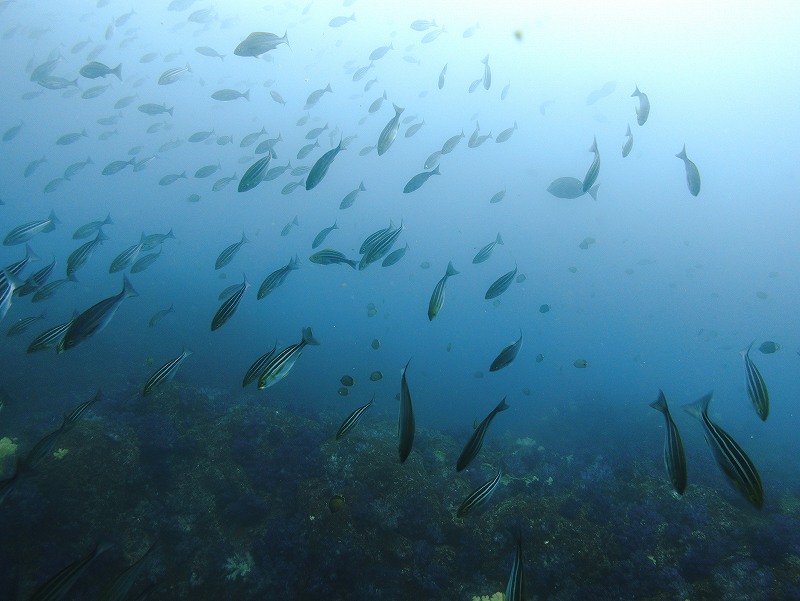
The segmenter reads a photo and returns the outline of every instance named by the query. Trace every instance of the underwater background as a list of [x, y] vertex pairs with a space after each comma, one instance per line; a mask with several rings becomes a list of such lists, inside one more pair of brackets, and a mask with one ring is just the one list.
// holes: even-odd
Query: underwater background
[[[503, 599], [800, 599], [800, 492], [798, 454], [797, 187], [800, 78], [795, 28], [800, 11], [792, 2], [672, 3], [656, 6], [633, 2], [210, 2], [204, 0], [64, 2], [0, 1], [2, 68], [0, 262], [15, 289], [55, 259], [50, 281], [66, 278], [70, 255], [86, 242], [99, 240], [83, 264], [45, 300], [11, 293], [0, 327], [0, 529], [0, 599], [35, 599], [48, 584], [68, 599]], [[699, 421], [680, 408], [714, 390], [709, 416], [743, 448], [763, 480], [763, 507], [758, 509], [729, 481]], [[29, 352], [34, 337], [121, 293], [124, 272], [137, 296], [120, 297], [98, 331], [80, 333], [75, 348]], [[299, 344], [307, 326], [316, 340], [271, 387], [242, 386], [242, 377], [260, 355]], [[678, 496], [664, 465], [665, 418], [649, 406], [663, 389], [685, 449], [689, 486]], [[358, 263], [365, 238], [392, 225], [396, 242], [366, 268], [308, 260], [327, 247]], [[401, 371], [404, 367], [417, 429], [407, 461], [398, 459]], [[464, 471], [455, 462], [480, 423], [504, 397], [510, 408], [494, 417], [480, 452]], [[743, 349], [770, 390], [769, 419], [760, 420], [749, 397]], [[158, 256], [110, 274], [113, 260], [147, 235], [169, 233], [148, 250]], [[500, 470], [502, 476], [490, 499], [464, 517], [455, 514], [466, 497]], [[212, 332], [223, 289], [243, 283], [250, 282], [229, 320]], [[254, 32], [272, 32], [272, 47], [254, 57], [233, 53]], [[192, 352], [172, 375], [144, 396], [145, 382], [184, 349]], [[508, 584], [518, 538], [522, 542], [525, 594]], [[552, 182], [566, 176], [598, 187], [567, 199]], [[249, 167], [267, 155], [272, 173], [237, 192]], [[493, 359], [522, 335], [525, 341], [510, 365], [490, 372]], [[446, 278], [444, 303], [430, 319], [431, 297], [451, 262], [457, 273]], [[282, 283], [257, 299], [262, 281], [297, 257]], [[374, 403], [343, 438], [334, 437], [343, 420], [374, 397]], [[310, 169], [342, 144], [321, 180], [307, 191]], [[99, 237], [75, 238], [77, 228], [110, 215]], [[63, 431], [64, 416], [99, 393], [96, 401]], [[487, 288], [514, 269], [507, 290], [487, 300]], [[683, 147], [700, 175], [698, 191], [679, 155]], [[215, 270], [219, 254], [247, 237], [228, 264]], [[415, 175], [440, 170], [408, 194], [403, 191]], [[502, 239], [483, 262], [474, 256], [500, 234]], [[381, 265], [385, 254], [408, 246], [394, 265]], [[653, 107], [642, 122], [639, 89]], [[311, 249], [316, 236], [336, 223], [321, 245]], [[27, 247], [40, 258], [20, 267]], [[52, 580], [72, 564], [73, 579]]]

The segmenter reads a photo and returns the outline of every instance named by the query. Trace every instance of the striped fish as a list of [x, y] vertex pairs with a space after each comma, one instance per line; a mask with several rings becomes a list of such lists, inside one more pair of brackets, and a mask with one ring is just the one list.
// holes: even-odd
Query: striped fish
[[26, 223], [13, 228], [6, 236], [3, 242], [4, 245], [9, 246], [23, 243], [33, 238], [36, 234], [49, 232], [54, 230], [56, 225], [60, 223], [53, 210], [50, 214], [47, 219]]
[[113, 317], [125, 298], [139, 296], [126, 277], [123, 275], [123, 288], [119, 294], [100, 301], [79, 315], [74, 319], [56, 348], [59, 353], [68, 350], [84, 340], [104, 329]]
[[505, 396], [500, 402], [474, 430], [470, 438], [458, 459], [456, 467], [456, 471], [461, 471], [466, 468], [471, 461], [476, 457], [482, 446], [486, 432], [495, 415], [509, 408], [505, 401]]
[[369, 235], [362, 243], [359, 250], [359, 254], [363, 255], [375, 244], [377, 240], [384, 236], [394, 229], [393, 223], [391, 221], [388, 227], [376, 231]]
[[485, 299], [489, 300], [497, 297], [506, 291], [513, 281], [517, 274], [518, 267], [515, 266], [514, 270], [508, 272], [500, 277], [491, 284], [485, 295]]
[[338, 264], [347, 264], [356, 270], [358, 263], [354, 260], [348, 259], [342, 252], [327, 248], [310, 255], [309, 260], [312, 262], [323, 265]]
[[750, 353], [753, 343], [746, 349], [739, 352], [742, 357], [745, 365], [745, 370], [747, 391], [756, 412], [762, 421], [766, 421], [769, 413], [769, 396], [766, 384], [760, 372], [750, 357]]
[[66, 416], [57, 430], [55, 430], [42, 437], [29, 451], [19, 464], [19, 470], [23, 472], [28, 472], [32, 471], [47, 457], [51, 454], [61, 436], [66, 430]]
[[[141, 573], [146, 561], [156, 544], [155, 541], [139, 559], [110, 581], [106, 587], [97, 597], [97, 601], [124, 601], [127, 597], [130, 590]], [[141, 596], [136, 599], [140, 599], [147, 598]]]
[[261, 299], [278, 287], [284, 283], [289, 273], [294, 270], [299, 269], [299, 258], [296, 256], [290, 260], [288, 264], [276, 270], [267, 276], [260, 286], [257, 296], [257, 299]]
[[497, 244], [503, 245], [504, 243], [500, 234], [498, 232], [496, 239], [492, 242], [486, 245], [480, 249], [473, 259], [473, 264], [477, 264], [486, 261], [490, 256], [492, 252]]
[[474, 509], [480, 506], [490, 499], [500, 481], [502, 474], [499, 470], [497, 475], [483, 484], [473, 492], [462, 502], [457, 511], [457, 516], [462, 517]]
[[582, 185], [582, 190], [584, 193], [588, 191], [596, 181], [599, 174], [600, 166], [600, 155], [597, 147], [596, 138], [595, 138], [589, 151], [594, 153], [594, 158], [584, 178]]
[[[97, 231], [104, 225], [112, 225], [113, 223], [109, 213], [105, 219], [96, 221], [90, 222], [77, 228], [73, 235], [73, 239], [82, 239], [90, 236]], [[78, 163], [78, 165], [92, 164], [90, 160], [85, 163]]]
[[123, 270], [135, 261], [142, 249], [146, 236], [143, 232], [139, 244], [130, 246], [119, 254], [112, 262], [109, 268], [109, 273], [114, 273]]
[[11, 305], [12, 299], [17, 286], [17, 281], [15, 277], [6, 270], [5, 269], [0, 271], [2, 275], [3, 283], [0, 287], [0, 323], [4, 319]]
[[243, 231], [241, 240], [239, 242], [232, 244], [223, 250], [219, 255], [215, 263], [215, 269], [220, 269], [230, 263], [241, 248], [243, 244], [249, 242]]
[[299, 343], [291, 345], [285, 348], [272, 358], [266, 366], [258, 381], [258, 389], [261, 390], [272, 386], [287, 376], [290, 371], [299, 357], [304, 347], [309, 344], [314, 345], [320, 344], [314, 337], [310, 327], [306, 327], [303, 332], [303, 338]]
[[523, 336], [520, 330], [520, 336], [518, 340], [504, 348], [493, 361], [490, 367], [490, 371], [497, 371], [507, 366], [514, 361], [522, 346], [523, 342]]
[[77, 560], [66, 566], [37, 589], [28, 601], [57, 601], [65, 598], [68, 594], [70, 590], [81, 576], [92, 561], [111, 546], [110, 544], [103, 544], [95, 547], [92, 551], [82, 558]]
[[68, 276], [75, 273], [79, 268], [83, 266], [99, 245], [104, 241], [109, 239], [100, 229], [95, 238], [92, 240], [83, 244], [69, 255], [67, 262], [67, 269], [66, 271]]
[[384, 259], [382, 263], [382, 267], [387, 267], [393, 265], [401, 260], [405, 255], [409, 248], [408, 242], [405, 247], [397, 249], [388, 254]]
[[18, 319], [7, 331], [7, 336], [13, 336], [18, 335], [26, 331], [32, 324], [41, 319], [45, 319], [45, 313], [44, 311], [38, 315]]
[[141, 252], [146, 252], [151, 250], [164, 243], [168, 239], [176, 239], [172, 228], [165, 234], [156, 233], [148, 235], [143, 235], [141, 242], [142, 245]]
[[21, 297], [34, 293], [38, 288], [45, 284], [45, 283], [52, 273], [57, 263], [55, 256], [51, 263], [42, 268], [34, 273], [16, 290], [16, 294]]
[[518, 534], [517, 541], [516, 551], [505, 593], [505, 601], [525, 601], [526, 597], [525, 586], [525, 580], [523, 560], [521, 535]]
[[[30, 246], [26, 244], [26, 255], [20, 260], [7, 266], [4, 270], [0, 270], [0, 295], [8, 283], [8, 273], [12, 276], [18, 276], [31, 261], [39, 260], [39, 256], [34, 253]], [[18, 289], [19, 285], [15, 287]]]
[[333, 225], [325, 228], [320, 231], [314, 239], [312, 243], [312, 249], [314, 249], [321, 245], [330, 232], [334, 230], [339, 229], [336, 220]]
[[138, 258], [131, 267], [131, 273], [138, 273], [145, 270], [157, 260], [162, 252], [163, 249], [159, 249], [159, 253], [153, 253], [147, 254]]
[[95, 403], [103, 398], [99, 388], [94, 397], [78, 405], [70, 413], [65, 414], [62, 429], [65, 432], [72, 428], [77, 422], [91, 407]]
[[270, 153], [253, 163], [245, 172], [238, 185], [238, 192], [246, 192], [256, 187], [262, 180], [267, 170], [271, 157]]
[[428, 313], [429, 321], [432, 321], [438, 314], [444, 304], [445, 296], [445, 286], [446, 282], [449, 277], [461, 273], [456, 270], [451, 262], [449, 262], [445, 275], [441, 278], [435, 287], [429, 302]]
[[401, 398], [398, 427], [399, 439], [399, 452], [400, 462], [404, 463], [411, 452], [415, 431], [415, 421], [410, 393], [407, 382], [406, 373], [410, 360], [402, 370], [401, 375]]
[[330, 166], [340, 151], [344, 149], [341, 139], [338, 146], [322, 155], [314, 164], [306, 179], [305, 186], [306, 190], [310, 190], [317, 186], [325, 176]]
[[400, 117], [404, 110], [405, 109], [393, 104], [395, 112], [394, 116], [386, 125], [379, 136], [377, 146], [378, 156], [383, 155], [388, 150], [395, 140], [398, 132]]
[[163, 383], [171, 381], [184, 360], [193, 353], [185, 347], [181, 354], [167, 362], [154, 372], [147, 381], [143, 389], [143, 395], [146, 396], [152, 393], [154, 389]]
[[214, 331], [222, 326], [236, 311], [245, 291], [250, 285], [245, 276], [243, 282], [233, 294], [222, 303], [212, 320], [211, 327], [211, 331]]
[[257, 359], [250, 367], [244, 376], [242, 386], [245, 387], [250, 383], [260, 377], [264, 372], [269, 361], [274, 354], [277, 348], [276, 343], [272, 349]]
[[53, 296], [60, 287], [69, 282], [76, 282], [78, 281], [74, 274], [72, 274], [66, 278], [62, 278], [51, 282], [46, 283], [37, 288], [32, 297], [30, 302], [37, 303]]
[[148, 323], [149, 327], [153, 327], [157, 325], [158, 322], [170, 313], [174, 312], [174, 304], [171, 304], [167, 309], [163, 309], [156, 312], [150, 319]]
[[402, 221], [398, 228], [390, 230], [375, 240], [373, 244], [367, 248], [358, 266], [359, 270], [362, 270], [370, 264], [383, 258], [389, 251], [394, 244], [404, 228]]
[[665, 430], [664, 460], [668, 475], [677, 494], [682, 496], [687, 485], [687, 465], [684, 450], [679, 432], [670, 414], [664, 393], [659, 389], [659, 395], [656, 401], [650, 404], [651, 407], [663, 413], [666, 421]]
[[719, 467], [732, 483], [754, 507], [761, 509], [763, 505], [764, 495], [761, 479], [754, 465], [745, 452], [728, 433], [711, 421], [708, 415], [708, 406], [712, 397], [712, 393], [708, 393], [694, 403], [683, 406], [684, 410], [698, 419], [703, 426], [705, 438]]
[[336, 440], [340, 440], [343, 437], [354, 427], [365, 411], [371, 407], [374, 401], [374, 394], [369, 403], [360, 407], [354, 411], [343, 421], [336, 434]]
[[68, 322], [53, 327], [38, 335], [29, 345], [26, 352], [31, 353], [47, 349], [58, 345], [65, 334], [73, 322], [77, 314], [74, 314], [72, 319]]

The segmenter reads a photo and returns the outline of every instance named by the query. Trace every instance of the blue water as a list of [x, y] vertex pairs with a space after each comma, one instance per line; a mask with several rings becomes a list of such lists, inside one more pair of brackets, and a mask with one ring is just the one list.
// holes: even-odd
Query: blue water
[[[794, 5], [776, 2], [760, 11], [734, 5], [721, 14], [689, 2], [658, 13], [656, 8], [570, 3], [526, 7], [417, 3], [192, 3], [184, 9], [105, 3], [1, 3], [3, 133], [22, 122], [19, 132], [1, 144], [0, 235], [55, 211], [61, 224], [29, 241], [40, 260], [25, 268], [23, 279], [56, 257], [54, 280], [63, 276], [76, 227], [111, 215], [104, 242], [68, 285], [42, 304], [15, 297], [1, 328], [46, 311], [24, 334], [0, 340], [7, 403], [0, 414], [0, 435], [15, 442], [19, 459], [75, 406], [102, 390], [105, 398], [58, 445], [70, 450], [62, 459], [50, 458], [2, 504], [9, 544], [6, 598], [26, 598], [47, 578], [103, 540], [116, 550], [91, 566], [71, 598], [94, 598], [108, 574], [122, 571], [156, 540], [160, 543], [132, 592], [156, 582], [151, 598], [213, 598], [231, 589], [240, 598], [261, 598], [271, 590], [298, 599], [420, 598], [467, 599], [504, 590], [517, 529], [525, 539], [528, 598], [676, 598], [777, 599], [800, 594], [800, 491], [796, 464], [798, 327], [795, 315], [798, 157], [793, 139], [800, 121], [790, 105], [800, 92], [790, 23], [799, 16]], [[107, 328], [65, 353], [24, 351], [34, 336], [122, 290], [122, 274], [107, 271], [115, 256], [147, 234], [171, 231], [155, 264], [129, 277], [139, 295], [125, 300]], [[713, 389], [711, 416], [745, 448], [763, 479], [766, 503], [759, 513], [724, 481], [694, 419], [679, 409]], [[243, 194], [235, 190], [259, 141], [280, 136], [270, 167], [311, 165], [343, 137], [356, 136], [313, 190], [280, 191], [297, 177], [288, 172]], [[363, 238], [391, 223], [405, 227], [394, 248], [410, 247], [394, 267], [321, 266], [308, 260], [315, 235], [337, 221], [324, 244], [356, 260]], [[321, 345], [307, 347], [286, 379], [265, 391], [240, 387], [246, 368], [265, 351], [297, 342], [308, 325]], [[686, 446], [690, 487], [675, 501], [662, 463], [663, 417], [647, 406], [663, 388]], [[419, 435], [408, 463], [397, 464], [396, 433], [400, 371], [406, 362]], [[560, 199], [545, 191], [555, 178], [585, 176], [595, 137], [601, 158], [597, 198]], [[740, 351], [755, 341], [751, 355], [771, 391], [771, 416], [762, 424], [748, 400]], [[472, 429], [505, 396], [511, 408], [495, 418], [480, 458], [463, 474], [452, 468]], [[455, 521], [455, 506], [499, 468], [512, 477], [477, 516]], [[253, 30], [287, 34], [289, 41], [257, 59], [234, 56], [233, 49]], [[465, 137], [418, 191], [401, 193], [431, 153], [463, 129]], [[223, 289], [243, 279], [252, 283], [233, 317], [216, 332], [209, 329]], [[173, 379], [148, 400], [140, 397], [146, 378], [185, 347], [193, 351]], [[361, 154], [394, 115], [391, 103], [404, 108], [397, 138], [385, 155]], [[52, 75], [77, 80], [78, 89], [48, 90], [29, 79], [33, 68], [61, 55]], [[565, 523], [584, 533], [589, 515], [614, 516], [596, 521], [617, 537], [617, 556], [598, 538], [564, 534]], [[297, 254], [301, 267], [264, 299], [255, 300], [261, 281]], [[375, 395], [375, 405], [341, 445], [331, 442], [340, 421]], [[427, 301], [450, 260], [460, 273], [447, 280], [445, 306], [430, 322]], [[522, 330], [524, 346], [511, 366], [490, 374], [490, 363]], [[683, 145], [703, 177], [699, 196], [690, 195], [678, 153]], [[247, 578], [226, 579], [225, 559], [250, 552], [255, 566]], [[483, 299], [489, 284], [516, 266], [523, 276], [495, 301]], [[101, 175], [107, 163], [132, 158], [157, 157], [144, 170]], [[91, 80], [78, 75], [91, 55], [123, 74]], [[216, 527], [172, 528], [185, 512], [213, 514]], [[495, 135], [517, 123], [510, 140], [468, 148], [472, 131]], [[49, 193], [43, 189], [67, 167], [90, 156], [93, 163]], [[249, 240], [228, 266], [215, 271], [214, 260], [244, 232]], [[574, 575], [584, 554], [603, 557], [603, 574]], [[472, 265], [472, 257], [500, 231], [504, 241], [484, 264]], [[297, 161], [309, 129], [326, 126], [317, 149]], [[138, 505], [131, 500], [146, 489], [146, 498], [186, 494], [186, 502]], [[636, 124], [637, 84], [653, 105], [645, 125]], [[359, 82], [352, 79], [374, 49], [393, 44]], [[192, 69], [169, 86], [156, 83], [165, 69], [188, 64]], [[250, 98], [221, 103], [210, 96], [223, 87], [249, 92]], [[145, 102], [174, 107], [173, 115], [149, 116], [136, 109]], [[488, 53], [492, 82], [469, 92]], [[21, 245], [0, 248], [3, 266], [25, 255]], [[329, 83], [333, 91], [305, 112], [306, 97]], [[420, 508], [419, 522], [387, 519], [411, 506]], [[327, 498], [345, 491], [346, 510], [331, 514]], [[363, 181], [365, 189], [345, 211], [338, 204]], [[204, 180], [192, 176], [198, 168], [219, 163], [220, 170]], [[246, 149], [239, 142], [263, 126], [268, 133]], [[620, 155], [628, 124], [635, 142], [628, 158]], [[151, 329], [149, 317], [172, 304], [176, 309]], [[701, 538], [722, 544], [728, 552], [711, 557]], [[55, 145], [60, 135], [87, 130], [71, 145]], [[437, 27], [415, 32], [412, 21], [435, 18]], [[91, 100], [79, 92], [108, 83], [109, 89]], [[339, 395], [343, 374], [357, 380], [347, 396]], [[207, 142], [188, 143], [193, 132], [214, 130]], [[218, 193], [211, 184], [235, 173], [238, 178]], [[161, 187], [161, 177], [186, 171], [188, 177]], [[200, 55], [197, 46], [214, 47], [225, 60]], [[770, 355], [756, 349], [769, 339], [782, 347]], [[22, 175], [31, 160], [47, 158], [29, 178]], [[11, 455], [2, 459], [3, 478], [15, 471]], [[100, 495], [120, 512], [96, 511]], [[331, 18], [353, 14], [357, 19], [332, 28]], [[373, 115], [367, 108], [386, 91], [387, 99]], [[685, 533], [665, 531], [664, 524], [689, 524]], [[397, 552], [396, 535], [418, 555]], [[132, 105], [115, 110], [118, 99], [136, 94]], [[590, 104], [586, 98], [606, 86], [610, 92]], [[300, 224], [283, 237], [280, 232], [296, 215]], [[659, 575], [635, 577], [651, 562]], [[382, 581], [381, 566], [403, 576]], [[96, 120], [115, 115], [119, 123], [102, 127]], [[422, 37], [443, 27], [443, 33], [429, 44]], [[130, 470], [127, 486], [113, 476]], [[412, 138], [404, 132], [425, 119]]]

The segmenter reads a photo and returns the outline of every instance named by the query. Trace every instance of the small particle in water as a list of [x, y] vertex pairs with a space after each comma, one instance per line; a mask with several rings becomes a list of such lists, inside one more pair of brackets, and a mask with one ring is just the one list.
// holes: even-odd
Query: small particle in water
[[516, 282], [519, 283], [523, 283], [526, 279], [526, 275], [524, 274], [518, 274], [516, 278]]
[[350, 393], [349, 392], [348, 388], [344, 387], [340, 387], [337, 392], [341, 396], [346, 396]]
[[628, 268], [624, 270], [627, 275], [632, 275], [634, 272], [635, 271], [631, 268]]
[[595, 239], [591, 237], [587, 237], [579, 244], [579, 248], [584, 249], [588, 249], [591, 245], [595, 243], [596, 241]]
[[551, 307], [547, 304], [542, 304], [539, 309], [539, 312], [543, 314], [549, 312], [550, 308]]
[[500, 299], [495, 299], [493, 303], [494, 308], [495, 307], [499, 307], [500, 305]]
[[764, 354], [769, 354], [774, 353], [782, 349], [781, 345], [773, 341], [765, 341], [760, 345], [759, 350]]
[[429, 261], [423, 261], [420, 265], [421, 268], [424, 269], [429, 269], [431, 265]]
[[446, 349], [447, 352], [450, 352], [452, 349], [452, 343], [448, 343]]
[[370, 379], [371, 381], [376, 382], [382, 379], [383, 375], [381, 371], [377, 370], [370, 375]]
[[577, 271], [577, 267], [571, 266], [567, 269], [572, 273], [576, 273]]
[[343, 375], [340, 380], [341, 384], [348, 387], [355, 385], [355, 381], [351, 376], [347, 375]]
[[767, 293], [762, 291], [758, 291], [756, 294], [756, 296], [760, 299], [766, 299], [768, 298], [768, 294]]
[[541, 354], [541, 353], [537, 355], [535, 359], [537, 363], [541, 363], [544, 359], [545, 358], [543, 354]]
[[588, 361], [584, 359], [576, 359], [573, 364], [576, 368], [586, 368], [588, 365]]
[[530, 388], [526, 387], [524, 387], [523, 389], [522, 387], [522, 391], [526, 396], [530, 396], [531, 392]]
[[478, 379], [480, 379], [484, 377], [484, 373], [482, 371], [478, 370], [479, 371], [474, 372], [474, 377]]
[[378, 350], [380, 348], [381, 344], [378, 338], [372, 340], [371, 346], [374, 350]]

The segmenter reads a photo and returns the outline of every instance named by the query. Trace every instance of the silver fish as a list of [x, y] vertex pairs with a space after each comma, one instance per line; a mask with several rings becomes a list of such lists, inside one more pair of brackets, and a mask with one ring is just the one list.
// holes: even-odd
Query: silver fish
[[497, 475], [483, 484], [469, 495], [460, 505], [457, 511], [457, 517], [463, 517], [476, 508], [482, 505], [490, 499], [500, 481], [503, 472], [498, 471]]
[[100, 77], [105, 77], [108, 75], [112, 74], [121, 80], [121, 64], [118, 65], [113, 69], [102, 63], [93, 61], [81, 67], [79, 74], [90, 79], [94, 79]]
[[244, 376], [242, 386], [245, 387], [253, 381], [259, 378], [264, 372], [276, 350], [278, 346], [274, 345], [272, 349], [257, 359], [250, 367]]
[[179, 368], [185, 359], [193, 353], [185, 347], [181, 354], [167, 362], [155, 371], [146, 382], [143, 389], [143, 396], [148, 396], [157, 387], [163, 383], [171, 381]]
[[407, 381], [406, 373], [410, 363], [410, 359], [401, 372], [401, 394], [399, 416], [398, 421], [399, 455], [401, 464], [405, 462], [411, 452], [415, 433], [415, 421], [411, 397]]
[[680, 152], [674, 156], [684, 161], [686, 176], [686, 181], [688, 189], [693, 196], [697, 196], [700, 191], [701, 183], [699, 171], [697, 167], [686, 155], [685, 144]]
[[33, 339], [27, 348], [26, 353], [32, 353], [51, 348], [58, 345], [69, 328], [77, 315], [76, 313], [70, 321], [53, 327], [43, 332]]
[[505, 396], [500, 402], [487, 416], [473, 432], [465, 447], [459, 457], [456, 466], [456, 470], [461, 471], [466, 468], [471, 461], [477, 456], [482, 446], [485, 436], [487, 430], [492, 421], [497, 414], [509, 408], [505, 401]]
[[481, 61], [484, 65], [484, 74], [482, 79], [483, 87], [487, 90], [489, 90], [491, 83], [491, 70], [489, 64], [489, 55], [487, 54], [485, 58]]
[[437, 165], [434, 170], [427, 172], [423, 172], [416, 175], [409, 180], [403, 189], [403, 193], [410, 193], [419, 189], [432, 175], [440, 175], [439, 166]]
[[25, 223], [14, 228], [7, 234], [3, 242], [4, 245], [9, 246], [24, 243], [40, 233], [45, 233], [53, 231], [60, 222], [52, 209], [47, 219]]
[[387, 267], [395, 264], [401, 260], [405, 255], [409, 248], [408, 242], [405, 247], [395, 250], [388, 254], [384, 259], [382, 263], [382, 267]]
[[144, 255], [140, 257], [132, 264], [130, 272], [133, 273], [138, 273], [145, 270], [157, 260], [160, 256], [162, 250], [160, 249], [158, 253], [153, 253]]
[[335, 148], [327, 152], [315, 162], [305, 181], [305, 186], [306, 190], [310, 190], [317, 186], [325, 176], [330, 166], [338, 154], [343, 148], [341, 139], [339, 145]]
[[769, 414], [769, 395], [767, 387], [760, 372], [750, 357], [750, 353], [753, 343], [751, 343], [749, 347], [739, 352], [743, 359], [745, 367], [746, 383], [747, 391], [756, 412], [762, 421], [766, 421]]
[[684, 450], [679, 432], [670, 414], [665, 396], [660, 389], [657, 400], [649, 405], [663, 414], [665, 419], [664, 463], [673, 486], [678, 495], [682, 495], [687, 485], [687, 468]]
[[633, 142], [633, 138], [629, 124], [626, 131], [626, 137], [627, 137], [626, 141], [622, 147], [622, 154], [623, 158], [627, 157], [632, 149]]
[[445, 296], [445, 285], [448, 278], [459, 273], [454, 267], [451, 261], [449, 263], [445, 274], [438, 282], [435, 287], [429, 302], [428, 313], [429, 321], [432, 321], [438, 314], [444, 304]]
[[495, 143], [502, 143], [508, 140], [518, 128], [517, 122], [515, 121], [512, 127], [510, 127], [500, 132], [495, 139]]
[[639, 107], [636, 108], [637, 121], [640, 126], [644, 125], [648, 118], [650, 110], [650, 105], [649, 100], [646, 94], [639, 91], [638, 86], [636, 86], [635, 90], [631, 95], [631, 97], [639, 97]]
[[441, 155], [450, 154], [448, 153], [452, 152], [459, 143], [465, 136], [463, 129], [462, 129], [461, 133], [450, 138], [444, 143], [440, 152]]
[[445, 83], [445, 79], [447, 72], [448, 65], [446, 64], [445, 64], [441, 71], [439, 76], [438, 79], [438, 89], [443, 89]]
[[332, 91], [330, 84], [326, 84], [328, 85], [324, 88], [316, 90], [309, 95], [305, 104], [304, 110], [308, 110], [317, 104], [318, 102], [325, 93], [331, 93]]
[[250, 97], [249, 95], [250, 91], [249, 89], [244, 92], [239, 92], [238, 90], [228, 89], [220, 89], [211, 94], [211, 98], [215, 100], [224, 102], [236, 100], [240, 98], [244, 98], [249, 101]]
[[108, 237], [103, 234], [102, 230], [98, 229], [96, 237], [92, 240], [83, 244], [70, 254], [67, 260], [67, 267], [66, 272], [68, 276], [72, 275], [86, 263], [89, 258], [103, 241], [108, 240]]
[[514, 361], [522, 347], [523, 341], [522, 333], [520, 330], [520, 336], [518, 340], [504, 348], [493, 361], [489, 369], [490, 372], [497, 371], [509, 365]]
[[340, 264], [347, 264], [356, 269], [358, 264], [357, 261], [348, 259], [341, 252], [331, 249], [324, 249], [311, 255], [308, 259], [312, 262], [323, 265]]
[[263, 179], [268, 167], [271, 157], [269, 154], [255, 162], [245, 172], [238, 185], [238, 192], [246, 192], [256, 187]]
[[395, 112], [395, 116], [386, 124], [379, 137], [377, 145], [378, 155], [383, 155], [391, 146], [396, 138], [399, 127], [399, 123], [400, 117], [404, 110], [405, 109], [393, 104]]
[[158, 85], [168, 85], [177, 82], [186, 73], [191, 73], [191, 68], [188, 63], [183, 67], [173, 67], [163, 72], [157, 81]]
[[336, 433], [336, 440], [340, 440], [342, 438], [354, 427], [365, 411], [371, 407], [374, 401], [374, 395], [369, 403], [354, 410], [342, 423]]
[[504, 597], [505, 601], [526, 601], [526, 586], [523, 561], [521, 536], [517, 536], [517, 541], [516, 550]]
[[497, 297], [507, 290], [513, 281], [517, 274], [518, 269], [517, 265], [513, 270], [506, 273], [501, 276], [490, 285], [485, 295], [485, 299], [489, 300]]
[[339, 207], [341, 211], [342, 210], [346, 209], [353, 205], [359, 193], [366, 190], [366, 189], [362, 180], [357, 188], [348, 193], [342, 200]]
[[269, 361], [258, 381], [258, 389], [261, 390], [272, 386], [287, 376], [301, 354], [303, 348], [307, 345], [319, 345], [319, 341], [314, 338], [312, 331], [310, 327], [305, 327], [302, 339], [299, 343], [291, 345], [283, 349]]
[[289, 45], [287, 33], [280, 37], [275, 34], [266, 32], [253, 32], [247, 36], [247, 38], [238, 44], [234, 51], [234, 55], [245, 57], [252, 57], [257, 58], [261, 55], [274, 49], [281, 44]]
[[174, 312], [174, 305], [172, 304], [166, 309], [160, 310], [153, 314], [153, 315], [148, 322], [148, 327], [154, 327], [167, 315]]
[[174, 107], [167, 108], [165, 104], [160, 105], [152, 103], [146, 103], [139, 106], [138, 109], [141, 112], [149, 115], [154, 116], [166, 113], [172, 116], [173, 114]]
[[211, 330], [214, 331], [223, 325], [235, 312], [246, 290], [250, 285], [245, 276], [243, 282], [229, 298], [224, 301], [212, 319]]
[[243, 231], [241, 239], [239, 242], [232, 244], [224, 249], [219, 255], [215, 263], [215, 269], [220, 269], [229, 264], [241, 248], [243, 244], [249, 241], [246, 237]]
[[589, 150], [589, 151], [594, 153], [594, 158], [584, 178], [582, 185], [582, 189], [584, 193], [590, 189], [595, 182], [599, 174], [600, 166], [600, 155], [597, 147], [596, 138], [595, 138], [592, 145]]
[[317, 235], [314, 239], [312, 243], [312, 249], [316, 248], [321, 245], [328, 235], [334, 230], [339, 229], [337, 224], [335, 221], [333, 225], [322, 229]]
[[288, 264], [274, 271], [268, 275], [262, 283], [258, 291], [257, 298], [259, 300], [265, 297], [275, 289], [284, 283], [287, 277], [291, 271], [299, 269], [299, 261], [297, 257], [293, 257], [288, 263]]

